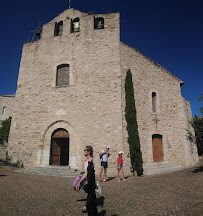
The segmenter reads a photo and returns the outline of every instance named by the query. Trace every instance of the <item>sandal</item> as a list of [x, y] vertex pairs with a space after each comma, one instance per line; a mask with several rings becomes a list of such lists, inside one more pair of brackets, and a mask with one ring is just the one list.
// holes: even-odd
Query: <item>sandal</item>
[[87, 210], [86, 206], [85, 206], [81, 208], [82, 213], [88, 212], [87, 211]]

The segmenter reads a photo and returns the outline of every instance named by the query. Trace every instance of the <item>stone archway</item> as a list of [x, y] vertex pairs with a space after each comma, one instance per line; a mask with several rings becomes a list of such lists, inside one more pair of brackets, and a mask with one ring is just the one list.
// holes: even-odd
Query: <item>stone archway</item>
[[38, 146], [37, 166], [46, 166], [50, 165], [50, 149], [52, 140], [52, 136], [54, 132], [58, 129], [62, 129], [67, 131], [69, 134], [69, 160], [68, 164], [70, 168], [74, 169], [78, 169], [81, 170], [82, 168], [82, 159], [81, 154], [83, 157], [81, 150], [80, 138], [79, 137], [75, 130], [70, 123], [64, 120], [59, 120], [50, 124], [44, 128], [44, 132], [42, 135], [41, 142], [42, 144]]

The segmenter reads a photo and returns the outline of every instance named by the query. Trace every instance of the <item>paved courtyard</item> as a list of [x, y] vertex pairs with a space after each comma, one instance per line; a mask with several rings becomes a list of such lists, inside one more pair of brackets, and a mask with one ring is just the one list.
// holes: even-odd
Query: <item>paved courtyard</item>
[[[146, 215], [152, 216], [156, 215], [165, 216], [203, 216], [203, 162], [201, 161], [197, 166], [173, 173], [143, 177], [139, 177], [127, 176], [127, 182], [118, 182], [114, 176], [109, 176], [109, 182], [101, 183], [102, 189], [102, 194], [97, 196], [98, 209], [101, 215], [112, 216], [142, 216]], [[15, 168], [6, 166], [0, 166], [0, 215], [3, 216], [46, 216], [79, 216], [88, 215], [80, 212], [80, 208], [85, 204], [86, 195], [83, 191], [77, 192], [72, 189], [73, 178], [42, 176], [38, 175], [24, 174], [15, 172]]]

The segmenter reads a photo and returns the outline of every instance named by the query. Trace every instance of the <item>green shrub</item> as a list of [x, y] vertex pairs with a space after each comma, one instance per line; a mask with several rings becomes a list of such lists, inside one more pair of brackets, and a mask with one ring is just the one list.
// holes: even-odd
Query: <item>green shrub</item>
[[13, 117], [9, 117], [9, 118], [5, 120], [1, 123], [0, 132], [0, 138], [4, 141], [8, 142], [9, 135], [11, 122], [12, 118]]

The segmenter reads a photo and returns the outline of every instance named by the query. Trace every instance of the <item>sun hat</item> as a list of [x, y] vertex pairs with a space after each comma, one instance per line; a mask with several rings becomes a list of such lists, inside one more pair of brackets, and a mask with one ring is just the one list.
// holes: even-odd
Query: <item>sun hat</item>
[[124, 154], [124, 152], [123, 151], [119, 151], [119, 154]]

